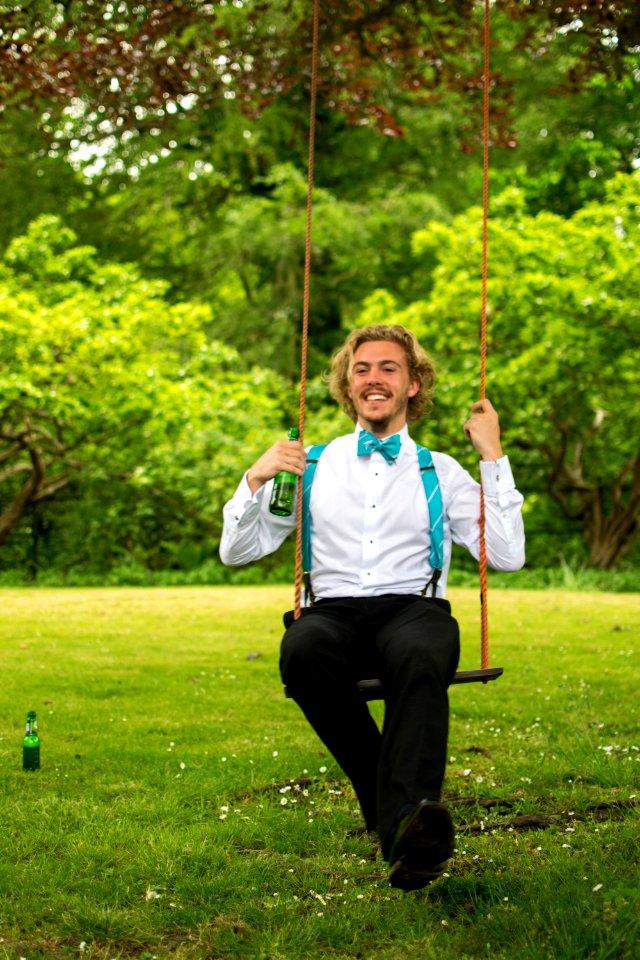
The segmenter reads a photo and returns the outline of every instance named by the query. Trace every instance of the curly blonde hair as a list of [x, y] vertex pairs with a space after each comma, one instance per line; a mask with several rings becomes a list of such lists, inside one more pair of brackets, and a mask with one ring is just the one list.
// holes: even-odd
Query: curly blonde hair
[[350, 373], [355, 353], [363, 343], [375, 341], [384, 341], [396, 343], [404, 349], [408, 363], [410, 379], [419, 381], [419, 391], [408, 400], [407, 422], [414, 423], [421, 419], [431, 408], [436, 376], [434, 363], [422, 347], [413, 333], [399, 325], [374, 324], [353, 331], [342, 346], [333, 354], [331, 369], [327, 378], [331, 395], [338, 402], [349, 417], [356, 423], [357, 416], [352, 400], [347, 394], [350, 384]]

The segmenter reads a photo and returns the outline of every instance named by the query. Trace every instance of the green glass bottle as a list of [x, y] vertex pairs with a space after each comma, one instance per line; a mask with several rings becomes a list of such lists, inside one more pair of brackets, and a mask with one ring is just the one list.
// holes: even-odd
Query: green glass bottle
[[[269, 507], [271, 513], [278, 516], [285, 517], [292, 515], [294, 500], [298, 482], [298, 477], [293, 473], [286, 471], [282, 471], [275, 476]], [[293, 427], [289, 430], [288, 437], [289, 440], [297, 440], [299, 437], [299, 428]]]
[[36, 712], [32, 710], [28, 712], [26, 724], [26, 731], [23, 740], [23, 770], [28, 771], [34, 771], [40, 769], [40, 740], [37, 731], [37, 725]]

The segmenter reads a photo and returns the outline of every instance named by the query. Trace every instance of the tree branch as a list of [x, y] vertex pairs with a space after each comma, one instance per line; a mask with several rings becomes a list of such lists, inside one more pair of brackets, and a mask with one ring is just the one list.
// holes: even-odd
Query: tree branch
[[27, 472], [31, 474], [33, 467], [27, 463], [19, 463], [12, 466], [1, 472], [0, 473], [0, 483], [2, 483], [21, 473]]
[[[0, 463], [10, 460], [20, 453], [22, 449], [21, 445], [17, 443], [14, 443], [4, 451], [0, 453]], [[8, 439], [1, 434], [0, 435], [4, 439]]]
[[41, 485], [38, 491], [31, 498], [31, 503], [37, 503], [52, 496], [61, 489], [65, 487], [69, 484], [71, 479], [68, 474], [62, 474], [58, 476], [51, 478]]

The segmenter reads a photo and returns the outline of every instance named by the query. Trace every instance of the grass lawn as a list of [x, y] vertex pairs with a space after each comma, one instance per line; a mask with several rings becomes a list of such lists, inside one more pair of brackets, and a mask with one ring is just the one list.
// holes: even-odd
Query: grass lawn
[[[0, 590], [0, 759], [1, 765], [0, 958], [135, 958], [304, 960], [308, 958], [411, 960], [634, 958], [640, 957], [639, 896], [640, 831], [637, 802], [640, 774], [638, 638], [640, 629], [640, 596], [536, 591], [493, 591], [489, 597], [493, 662], [506, 670], [495, 684], [452, 687], [448, 778], [445, 786], [458, 831], [457, 851], [446, 877], [422, 892], [393, 891], [373, 841], [358, 833], [359, 815], [350, 787], [291, 701], [284, 699], [277, 669], [281, 614], [293, 601], [291, 588], [237, 587], [232, 588]], [[460, 589], [449, 592], [464, 635], [462, 669], [478, 665], [478, 591]], [[36, 709], [42, 743], [40, 772], [22, 772], [21, 741], [27, 710]]]

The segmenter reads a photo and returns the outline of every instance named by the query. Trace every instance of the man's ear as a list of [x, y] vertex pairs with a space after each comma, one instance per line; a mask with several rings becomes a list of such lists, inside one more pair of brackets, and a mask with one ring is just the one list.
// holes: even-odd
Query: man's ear
[[411, 397], [415, 396], [419, 391], [420, 387], [420, 383], [417, 379], [411, 382], [408, 392], [408, 396]]

